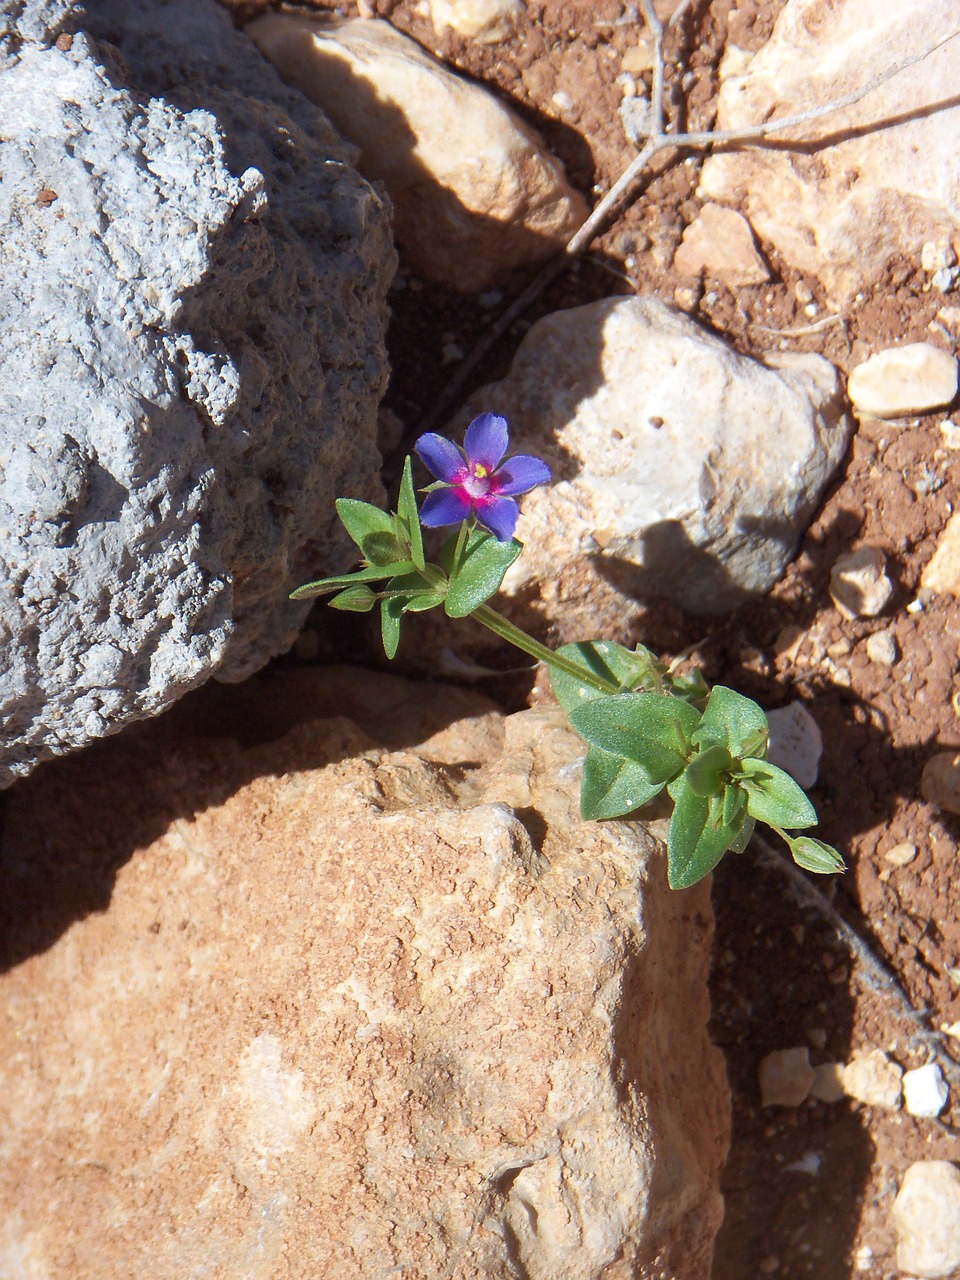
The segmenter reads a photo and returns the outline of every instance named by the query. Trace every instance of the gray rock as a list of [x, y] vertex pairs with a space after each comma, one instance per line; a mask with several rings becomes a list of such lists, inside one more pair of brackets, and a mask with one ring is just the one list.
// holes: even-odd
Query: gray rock
[[317, 109], [284, 85], [211, 0], [171, 0], [133, 6], [105, 0], [67, 20], [75, 32], [71, 48], [50, 47], [64, 6], [7, 3], [0, 90], [4, 138], [0, 224], [0, 629], [7, 657], [0, 674], [0, 705], [5, 722], [0, 787], [50, 755], [62, 754], [161, 710], [209, 676], [239, 681], [292, 643], [306, 610], [284, 598], [298, 581], [347, 568], [351, 558], [332, 505], [338, 493], [379, 499], [374, 415], [385, 380], [385, 291], [395, 265], [385, 203], [350, 165], [351, 154]]

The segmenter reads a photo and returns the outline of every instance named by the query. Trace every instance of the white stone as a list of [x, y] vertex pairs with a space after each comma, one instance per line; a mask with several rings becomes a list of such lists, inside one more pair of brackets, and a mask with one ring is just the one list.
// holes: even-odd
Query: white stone
[[430, 0], [431, 19], [436, 30], [441, 34], [449, 27], [465, 37], [486, 44], [497, 43], [507, 39], [512, 35], [523, 12], [523, 0]]
[[842, 1069], [842, 1082], [845, 1094], [868, 1105], [890, 1110], [899, 1110], [902, 1098], [902, 1068], [890, 1060], [882, 1050], [877, 1049], [856, 1057]]
[[848, 395], [856, 410], [862, 414], [882, 419], [926, 412], [949, 403], [956, 397], [958, 385], [958, 365], [955, 357], [930, 343], [920, 342], [890, 348], [876, 354], [852, 370], [848, 380]]
[[910, 1114], [919, 1117], [934, 1117], [939, 1115], [944, 1108], [949, 1098], [949, 1089], [938, 1063], [930, 1062], [919, 1068], [905, 1072], [902, 1082], [905, 1108]]
[[866, 653], [871, 662], [881, 666], [891, 667], [896, 664], [899, 654], [894, 628], [887, 628], [868, 637], [865, 643]]
[[815, 1078], [814, 1070], [809, 1061], [809, 1050], [806, 1045], [772, 1052], [762, 1059], [758, 1072], [762, 1107], [776, 1106], [799, 1107], [810, 1094]]
[[686, 227], [674, 258], [674, 268], [684, 276], [706, 275], [732, 287], [762, 284], [770, 279], [770, 271], [757, 250], [751, 227], [745, 218], [735, 210], [710, 202], [705, 205], [692, 223]]
[[947, 751], [937, 753], [928, 760], [924, 766], [921, 776], [920, 790], [924, 800], [947, 812], [960, 815], [960, 753]]
[[960, 1266], [960, 1173], [954, 1164], [946, 1161], [925, 1161], [915, 1163], [908, 1168], [893, 1206], [893, 1217], [898, 1239], [897, 1262], [900, 1270], [912, 1276], [930, 1280], [948, 1276]]
[[324, 110], [342, 134], [361, 149], [357, 167], [368, 177], [383, 180], [395, 207], [395, 235], [409, 261], [423, 275], [465, 292], [479, 292], [501, 282], [515, 268], [556, 254], [585, 219], [587, 205], [565, 180], [560, 163], [548, 153], [535, 133], [487, 90], [456, 75], [412, 40], [381, 20], [321, 20], [311, 15], [272, 13], [255, 20], [245, 28], [281, 75]]
[[[747, 150], [734, 148], [707, 160], [701, 178], [700, 195], [743, 208], [756, 232], [798, 270], [822, 280], [834, 299], [844, 304], [877, 278], [892, 255], [919, 256], [924, 242], [954, 238], [960, 230], [960, 109], [955, 101], [960, 72], [960, 41], [953, 39], [915, 65], [894, 76], [854, 106], [778, 136], [786, 140], [828, 142], [816, 150], [766, 147]], [[735, 128], [790, 116], [835, 100], [866, 85], [911, 52], [931, 47], [957, 26], [956, 0], [917, 0], [896, 6], [887, 0], [832, 0], [827, 21], [821, 0], [789, 0], [779, 14], [770, 40], [752, 59], [743, 76], [726, 78], [719, 97], [717, 127]], [[917, 110], [925, 104], [943, 104], [928, 112]], [[889, 120], [883, 129], [868, 127]]]
[[850, 420], [843, 414], [834, 366], [814, 355], [768, 355], [763, 363], [738, 355], [727, 344], [659, 301], [647, 298], [616, 298], [545, 316], [527, 332], [506, 378], [475, 393], [446, 432], [457, 440], [475, 413], [502, 412], [512, 423], [514, 448], [545, 457], [554, 470], [555, 482], [524, 497], [517, 536], [528, 548], [509, 572], [504, 586], [509, 595], [536, 586], [554, 621], [572, 638], [615, 632], [624, 619], [624, 600], [657, 593], [694, 612], [719, 612], [773, 585], [782, 572], [849, 440]]
[[889, 601], [893, 593], [893, 585], [887, 575], [885, 556], [877, 547], [864, 546], [837, 559], [830, 573], [830, 594], [839, 611], [847, 618], [872, 617], [880, 613]]
[[835, 1062], [827, 1062], [814, 1067], [814, 1080], [810, 1090], [810, 1096], [826, 1103], [834, 1103], [839, 1101], [846, 1095], [843, 1087], [843, 1064]]
[[921, 575], [921, 587], [940, 594], [949, 594], [960, 597], [960, 511], [953, 514], [940, 535], [932, 558], [924, 568]]
[[817, 723], [802, 702], [795, 701], [785, 706], [766, 713], [770, 731], [769, 748], [769, 758], [772, 763], [785, 770], [805, 789], [813, 787], [817, 780], [823, 745], [822, 735]]

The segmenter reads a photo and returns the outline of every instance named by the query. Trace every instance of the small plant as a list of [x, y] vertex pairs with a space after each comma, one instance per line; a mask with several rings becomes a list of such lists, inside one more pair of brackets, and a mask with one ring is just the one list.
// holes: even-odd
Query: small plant
[[[668, 836], [668, 878], [673, 889], [690, 887], [710, 872], [727, 852], [743, 852], [758, 821], [782, 837], [799, 866], [819, 874], [844, 870], [843, 860], [833, 847], [802, 832], [816, 825], [817, 815], [807, 795], [788, 774], [768, 761], [768, 723], [760, 706], [722, 684], [709, 690], [699, 671], [680, 675], [641, 645], [632, 650], [610, 641], [585, 641], [550, 650], [488, 606], [523, 547], [513, 536], [518, 514], [516, 497], [551, 478], [544, 462], [524, 454], [507, 459], [508, 427], [505, 418], [483, 413], [468, 426], [462, 449], [433, 432], [420, 437], [414, 449], [436, 478], [418, 510], [410, 457], [406, 457], [395, 514], [353, 499], [338, 499], [337, 513], [364, 560], [358, 571], [305, 584], [290, 595], [298, 601], [330, 593], [333, 608], [366, 613], [379, 605], [384, 650], [389, 659], [397, 654], [404, 615], [440, 607], [453, 619], [470, 616], [535, 659], [549, 665], [553, 690], [574, 728], [586, 743], [580, 809], [586, 819], [616, 819], [637, 811], [665, 789], [674, 805]], [[441, 547], [438, 564], [425, 559], [422, 527], [460, 526]]]

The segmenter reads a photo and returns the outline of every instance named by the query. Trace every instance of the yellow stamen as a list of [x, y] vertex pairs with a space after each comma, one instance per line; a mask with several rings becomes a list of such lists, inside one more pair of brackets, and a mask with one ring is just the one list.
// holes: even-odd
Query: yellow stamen
[[477, 463], [474, 467], [474, 474], [476, 478], [483, 479], [487, 477], [489, 473], [488, 469], [482, 464]]

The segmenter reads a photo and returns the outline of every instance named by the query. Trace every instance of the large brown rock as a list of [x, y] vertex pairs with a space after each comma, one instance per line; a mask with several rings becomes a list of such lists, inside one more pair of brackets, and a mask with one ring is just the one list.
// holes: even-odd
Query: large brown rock
[[[499, 717], [484, 700], [454, 690], [344, 670], [290, 683], [259, 682], [236, 718], [246, 742], [180, 737], [164, 722], [42, 770], [9, 795], [4, 847], [5, 971], [0, 1061], [0, 1273], [25, 1277], [287, 1277], [538, 1278], [705, 1277], [721, 1208], [716, 1184], [727, 1133], [727, 1094], [720, 1057], [707, 1038], [708, 889], [668, 892], [659, 839], [639, 824], [583, 824], [576, 811], [580, 745], [554, 710]], [[283, 730], [297, 713], [307, 717], [278, 740], [255, 742]], [[178, 723], [202, 723], [195, 702]]]

